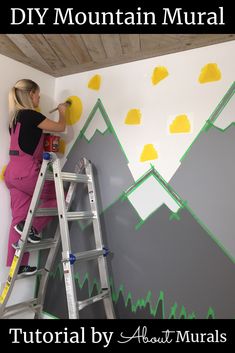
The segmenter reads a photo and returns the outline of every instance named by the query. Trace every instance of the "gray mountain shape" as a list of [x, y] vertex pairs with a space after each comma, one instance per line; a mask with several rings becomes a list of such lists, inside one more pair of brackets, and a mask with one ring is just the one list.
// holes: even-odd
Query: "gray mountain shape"
[[188, 205], [208, 228], [231, 257], [235, 260], [235, 238], [234, 234], [235, 224], [235, 190], [234, 186], [235, 174], [234, 154], [235, 148], [235, 126], [233, 124], [224, 132], [213, 126], [206, 132], [202, 132], [192, 146], [189, 152], [183, 160], [181, 166], [179, 167], [169, 183], [181, 196], [184, 199], [188, 201]]
[[[68, 312], [66, 300], [66, 294], [64, 281], [63, 277], [62, 280], [58, 274], [54, 278], [50, 278], [48, 286], [47, 294], [44, 308], [44, 312], [51, 313], [54, 317], [59, 318], [68, 318]], [[98, 302], [94, 305], [87, 306], [87, 307], [80, 311], [80, 319], [91, 319], [95, 317], [101, 319], [105, 319], [105, 314], [102, 302]], [[77, 292], [77, 296], [80, 300], [84, 300], [88, 298], [88, 294], [89, 290], [87, 281], [86, 280], [81, 290], [77, 284], [76, 286]], [[98, 293], [95, 287], [91, 293], [92, 297]]]
[[165, 293], [165, 300], [166, 316], [169, 315], [169, 309], [176, 301], [179, 306], [184, 305], [188, 313], [194, 311], [198, 318], [205, 318], [205, 314], [211, 306], [215, 311], [218, 318], [230, 318], [235, 311], [235, 289], [233, 283], [235, 271], [233, 263], [226, 257], [218, 246], [208, 235], [200, 225], [186, 209], [180, 211], [180, 220], [169, 220], [171, 213], [168, 208], [164, 205], [145, 222], [139, 230], [135, 231], [135, 226], [138, 222], [138, 218], [129, 202], [122, 202], [118, 201], [113, 207], [109, 208], [105, 214], [103, 227], [108, 235], [107, 242], [110, 248], [115, 252], [111, 263], [114, 283], [124, 284], [127, 291], [131, 291], [134, 301], [147, 295], [146, 290], [151, 290], [156, 301], [161, 290]]
[[[106, 194], [100, 193], [97, 198], [102, 198], [101, 209], [105, 211], [100, 215], [105, 242], [110, 248], [112, 252], [108, 260], [110, 275], [114, 280], [115, 290], [119, 289], [120, 285], [124, 285], [126, 296], [130, 290], [134, 302], [140, 298], [145, 298], [148, 291], [152, 290], [153, 302], [154, 307], [160, 291], [164, 291], [165, 297], [166, 318], [170, 313], [170, 309], [177, 301], [179, 309], [183, 305], [189, 314], [193, 310], [198, 318], [204, 318], [209, 308], [215, 309], [217, 318], [230, 318], [234, 310], [234, 289], [232, 285], [234, 276], [234, 266], [229, 259], [221, 250], [189, 212], [185, 209], [180, 212], [181, 220], [169, 220], [171, 213], [165, 205], [161, 207], [148, 218], [138, 231], [134, 228], [140, 220], [134, 208], [127, 200], [123, 202], [119, 200], [111, 204], [127, 187], [123, 186], [115, 191], [110, 198], [110, 182]], [[83, 154], [97, 166], [97, 178], [107, 165], [100, 156], [99, 150], [103, 145], [105, 153], [110, 151], [103, 140], [108, 136], [109, 146], [115, 141], [118, 145], [117, 138], [109, 131], [103, 134], [96, 132], [90, 144], [81, 136], [75, 141], [71, 164], [69, 159], [64, 169], [73, 171], [74, 166]], [[73, 252], [86, 250], [94, 248], [91, 226], [86, 227], [83, 231], [74, 221], [71, 226], [71, 240]], [[87, 263], [75, 264], [75, 274], [79, 273], [81, 279], [88, 272], [91, 283], [94, 278], [98, 278], [97, 267]], [[52, 314], [55, 306], [62, 307], [66, 305], [66, 300], [57, 290], [58, 297], [56, 301], [50, 300], [50, 290], [47, 294], [46, 305]], [[119, 175], [123, 176], [123, 164], [129, 179], [128, 187], [133, 184], [132, 176], [126, 164], [126, 160], [122, 152]], [[116, 306], [117, 312], [126, 317], [135, 317], [139, 314], [129, 313], [119, 306], [121, 301]], [[114, 168], [108, 168], [100, 179], [109, 178], [109, 174]], [[110, 158], [112, 167], [116, 163], [116, 154], [115, 157]], [[100, 186], [99, 180], [98, 189], [105, 190], [105, 182]], [[82, 191], [78, 191], [77, 198], [81, 202]], [[54, 271], [61, 258], [59, 252]], [[50, 279], [50, 289], [54, 286], [52, 279]], [[93, 317], [97, 317], [95, 308]]]
[[[89, 143], [82, 133], [78, 137], [69, 153], [68, 159], [63, 168], [63, 170], [73, 172], [76, 165], [83, 156], [92, 162], [96, 184], [97, 200], [99, 200], [99, 210], [102, 211], [118, 198], [121, 193], [134, 183], [134, 180], [127, 165], [128, 162], [115, 135], [108, 129], [103, 135], [97, 130]], [[85, 208], [82, 210], [87, 210], [89, 203], [82, 188], [76, 192], [76, 198], [72, 208], [76, 211], [78, 206]], [[96, 110], [92, 112], [94, 116]], [[106, 120], [108, 119], [106, 115]]]
[[[136, 231], [135, 227], [139, 222], [139, 218], [135, 210], [128, 200], [123, 201], [118, 200], [101, 215], [101, 224], [105, 243], [109, 247], [111, 254], [108, 258], [109, 273], [113, 279], [116, 293], [123, 284], [125, 299], [130, 291], [134, 303], [141, 298], [145, 298], [149, 289], [152, 293], [152, 306], [156, 305], [160, 291], [164, 291], [165, 318], [169, 317], [172, 306], [176, 303], [178, 304], [178, 315], [183, 305], [188, 313], [195, 312], [197, 318], [205, 318], [210, 307], [215, 310], [216, 318], [233, 318], [235, 310], [235, 289], [233, 283], [235, 268], [233, 264], [189, 212], [185, 209], [180, 210], [180, 220], [169, 220], [172, 213], [164, 204]], [[83, 232], [75, 222], [71, 230], [71, 241], [74, 252], [92, 248], [92, 227], [88, 226]], [[97, 269], [94, 263], [85, 263], [75, 264], [74, 271], [79, 274], [81, 280], [88, 271], [90, 280], [98, 277]], [[53, 314], [55, 307], [62, 307], [66, 305], [65, 299], [58, 290], [56, 302], [47, 299], [47, 311]], [[141, 312], [133, 313], [117, 304], [116, 308], [117, 318], [135, 318]], [[50, 279], [50, 289], [54, 286], [52, 279]], [[94, 307], [94, 319], [98, 315]], [[51, 295], [49, 290], [47, 296]], [[56, 285], [58, 289], [58, 280]]]

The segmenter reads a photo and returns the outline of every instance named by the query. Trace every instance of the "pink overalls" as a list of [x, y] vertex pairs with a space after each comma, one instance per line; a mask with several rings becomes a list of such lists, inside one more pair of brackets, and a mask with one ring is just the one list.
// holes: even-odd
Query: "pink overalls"
[[[18, 241], [21, 236], [15, 231], [14, 226], [20, 222], [26, 219], [27, 214], [35, 187], [42, 161], [44, 133], [43, 133], [33, 155], [28, 154], [22, 151], [19, 146], [19, 133], [21, 124], [17, 121], [15, 132], [11, 131], [10, 156], [10, 160], [7, 166], [4, 177], [5, 182], [10, 192], [11, 199], [12, 221], [10, 231], [8, 246], [7, 266], [11, 266], [15, 251], [12, 244]], [[50, 181], [46, 181], [41, 196], [40, 208], [45, 208], [56, 207], [56, 203], [54, 183]], [[35, 217], [32, 224], [39, 234], [45, 226], [51, 221], [53, 217]], [[28, 265], [29, 253], [25, 253], [22, 260], [21, 265]]]

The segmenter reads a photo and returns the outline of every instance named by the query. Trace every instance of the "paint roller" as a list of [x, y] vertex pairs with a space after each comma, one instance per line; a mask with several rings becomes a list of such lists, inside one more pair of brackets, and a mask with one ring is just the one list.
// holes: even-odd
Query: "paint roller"
[[[71, 106], [72, 102], [68, 100], [64, 103], [62, 103], [68, 105], [66, 106]], [[58, 107], [56, 108], [55, 108], [48, 112], [51, 113], [52, 113], [56, 111], [57, 109], [58, 111]]]

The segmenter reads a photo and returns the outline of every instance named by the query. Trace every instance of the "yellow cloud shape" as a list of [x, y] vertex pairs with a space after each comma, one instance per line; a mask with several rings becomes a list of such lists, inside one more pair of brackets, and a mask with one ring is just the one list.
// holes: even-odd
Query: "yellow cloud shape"
[[0, 173], [0, 181], [3, 181], [4, 179], [4, 175], [7, 165], [4, 165]]
[[217, 64], [215, 63], [208, 63], [208, 64], [204, 66], [201, 70], [200, 77], [199, 75], [198, 81], [202, 84], [204, 83], [217, 81], [221, 79], [221, 72]]
[[140, 157], [140, 162], [144, 162], [150, 160], [154, 160], [158, 158], [158, 153], [154, 147], [153, 144], [146, 144], [144, 147]]
[[174, 119], [172, 123], [169, 127], [170, 133], [174, 134], [175, 133], [189, 133], [191, 130], [191, 126], [190, 121], [187, 116], [188, 115], [182, 114], [184, 115], [179, 115]]
[[152, 84], [154, 85], [158, 84], [161, 80], [165, 79], [169, 74], [167, 68], [163, 66], [157, 66], [159, 67], [155, 67], [154, 71], [153, 69], [152, 80]]
[[141, 111], [138, 109], [133, 109], [129, 110], [126, 116], [125, 120], [125, 124], [132, 125], [139, 125], [141, 122]]
[[101, 76], [97, 74], [98, 75], [94, 75], [89, 81], [88, 84], [88, 88], [95, 90], [99, 90], [100, 89], [101, 81]]

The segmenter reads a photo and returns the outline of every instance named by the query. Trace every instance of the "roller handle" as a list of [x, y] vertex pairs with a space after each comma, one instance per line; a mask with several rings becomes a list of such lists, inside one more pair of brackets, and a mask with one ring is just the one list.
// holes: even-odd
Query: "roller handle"
[[[55, 108], [48, 112], [51, 113], [52, 113], [58, 110], [58, 106], [57, 108]], [[71, 102], [69, 101], [65, 101], [67, 102], [63, 103], [69, 106], [71, 105]]]

